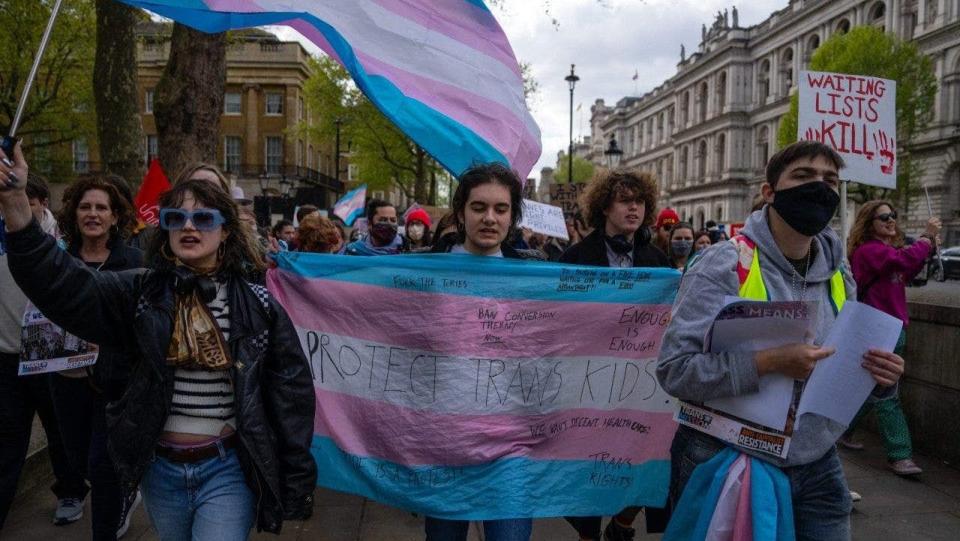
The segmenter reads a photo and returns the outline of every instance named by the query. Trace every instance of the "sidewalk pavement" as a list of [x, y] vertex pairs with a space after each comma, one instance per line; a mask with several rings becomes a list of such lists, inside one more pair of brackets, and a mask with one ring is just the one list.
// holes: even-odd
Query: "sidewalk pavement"
[[[873, 434], [862, 434], [867, 450], [858, 452], [842, 451], [843, 464], [849, 486], [863, 496], [851, 517], [854, 540], [885, 539], [903, 541], [938, 540], [955, 541], [960, 533], [960, 470], [928, 457], [916, 456], [916, 461], [925, 471], [918, 480], [901, 479], [887, 470], [879, 439]], [[303, 522], [287, 522], [280, 536], [261, 534], [251, 536], [254, 541], [282, 541], [305, 540], [328, 541], [419, 541], [423, 539], [423, 521], [421, 517], [359, 497], [317, 488], [313, 519]], [[31, 541], [35, 540], [82, 541], [90, 538], [89, 505], [82, 520], [69, 526], [55, 527], [50, 522], [55, 504], [50, 493], [43, 488], [28, 493], [16, 503], [0, 536], [0, 540]], [[533, 541], [577, 540], [576, 533], [561, 519], [543, 519], [534, 521]], [[131, 527], [124, 541], [156, 541], [156, 537], [141, 506], [135, 513]], [[469, 541], [483, 541], [479, 532], [472, 524]], [[660, 539], [659, 535], [637, 534], [637, 541]], [[643, 528], [642, 518], [637, 520], [638, 525]]]

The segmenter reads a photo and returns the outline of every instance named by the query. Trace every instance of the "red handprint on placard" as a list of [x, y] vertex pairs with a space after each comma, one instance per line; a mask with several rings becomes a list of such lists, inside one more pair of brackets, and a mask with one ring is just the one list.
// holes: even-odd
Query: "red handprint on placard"
[[805, 131], [803, 140], [810, 141], [823, 142], [823, 137], [819, 130], [815, 129], [811, 127]]
[[892, 174], [894, 170], [894, 166], [896, 158], [896, 143], [894, 139], [881, 130], [873, 134], [873, 138], [881, 160], [880, 169], [883, 174]]

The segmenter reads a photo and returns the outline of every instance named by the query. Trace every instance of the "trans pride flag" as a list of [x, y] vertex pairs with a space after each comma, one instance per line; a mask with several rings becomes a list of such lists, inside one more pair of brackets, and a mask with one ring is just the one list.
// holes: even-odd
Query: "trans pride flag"
[[327, 488], [360, 495], [430, 516], [468, 520], [575, 515], [612, 515], [629, 505], [663, 506], [669, 482], [669, 448], [674, 432], [674, 401], [659, 387], [653, 372], [680, 275], [671, 269], [600, 269], [452, 254], [353, 257], [283, 252], [268, 275], [268, 287], [290, 314], [312, 371], [317, 399], [313, 452], [321, 473], [318, 482]]
[[506, 162], [525, 178], [541, 154], [540, 133], [525, 104], [521, 71], [506, 36], [482, 0], [121, 0], [208, 33], [262, 25], [285, 25], [294, 28], [349, 70], [357, 86], [390, 120], [456, 176], [476, 162]]
[[335, 203], [333, 211], [334, 215], [342, 219], [347, 226], [351, 226], [358, 216], [363, 215], [366, 195], [366, 184], [364, 184], [348, 192]]

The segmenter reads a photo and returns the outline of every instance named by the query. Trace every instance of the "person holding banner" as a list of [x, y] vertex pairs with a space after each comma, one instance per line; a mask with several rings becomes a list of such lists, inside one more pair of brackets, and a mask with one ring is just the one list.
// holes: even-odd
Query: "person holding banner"
[[[46, 436], [48, 452], [55, 480], [51, 488], [57, 499], [57, 505], [52, 520], [55, 525], [64, 525], [75, 522], [83, 516], [84, 501], [88, 490], [81, 471], [74, 468], [64, 447], [50, 392], [50, 374], [18, 375], [18, 366], [21, 359], [21, 336], [23, 316], [29, 301], [10, 275], [7, 263], [4, 213], [0, 210], [0, 532], [14, 500], [19, 479], [28, 451], [35, 413], [40, 419]], [[45, 180], [31, 172], [26, 181], [26, 196], [33, 215], [45, 233], [52, 236], [57, 234], [56, 219], [48, 208], [49, 190]]]
[[[761, 376], [776, 373], [804, 381], [817, 363], [833, 354], [832, 348], [820, 347], [845, 300], [851, 296], [856, 286], [845, 272], [840, 238], [828, 226], [839, 204], [839, 173], [844, 161], [833, 149], [819, 142], [801, 141], [782, 149], [768, 162], [762, 191], [767, 206], [750, 215], [739, 235], [706, 251], [697, 264], [690, 268], [683, 279], [659, 356], [657, 378], [666, 391], [679, 399], [696, 403], [718, 398], [740, 396], [758, 392]], [[783, 488], [784, 499], [763, 500], [764, 506], [753, 505], [750, 512], [755, 524], [773, 524], [779, 528], [791, 528], [799, 541], [849, 540], [851, 500], [835, 445], [846, 426], [814, 413], [806, 413], [797, 421], [785, 459], [762, 453], [752, 437], [739, 438], [736, 446], [684, 425], [678, 429], [673, 442], [670, 499], [674, 512], [664, 539], [687, 539], [694, 527], [686, 510], [713, 513], [717, 502], [702, 501], [707, 495], [684, 490], [691, 478], [702, 479], [696, 472], [727, 448], [762, 460], [772, 468], [757, 467], [756, 472], [774, 472], [772, 484]], [[705, 353], [705, 338], [717, 314], [731, 296], [774, 301], [817, 301], [818, 311], [814, 343], [796, 343], [752, 353]], [[896, 354], [872, 349], [860, 361], [876, 383], [873, 394], [889, 397], [903, 372], [904, 360]]]
[[[658, 191], [655, 179], [650, 173], [623, 169], [599, 172], [591, 181], [582, 197], [581, 206], [593, 231], [580, 242], [569, 247], [560, 258], [561, 263], [607, 267], [671, 267], [670, 261], [664, 253], [652, 243], [651, 227], [655, 217]], [[611, 519], [603, 533], [604, 537], [611, 541], [630, 540], [635, 535], [632, 525], [641, 509], [637, 507], [628, 507]], [[587, 517], [566, 517], [567, 521], [576, 529], [582, 540], [600, 540], [602, 520], [599, 516]], [[647, 529], [651, 532], [662, 531], [666, 517], [662, 509], [647, 509]], [[663, 227], [669, 227], [678, 220], [668, 221]]]
[[[136, 492], [124, 495], [107, 449], [106, 404], [120, 398], [128, 377], [130, 361], [121, 349], [106, 345], [98, 350], [97, 366], [70, 369], [54, 374], [51, 379], [51, 391], [64, 444], [77, 470], [84, 472], [91, 488], [92, 540], [113, 540], [124, 534], [129, 526], [130, 513], [140, 500]], [[59, 222], [68, 253], [88, 267], [98, 272], [136, 269], [143, 267], [143, 251], [126, 245], [126, 240], [134, 224], [134, 211], [129, 201], [114, 183], [98, 175], [89, 175], [71, 184], [65, 192]]]
[[[933, 217], [929, 219], [924, 232], [915, 243], [907, 247], [903, 246], [905, 235], [898, 225], [898, 214], [889, 201], [875, 200], [866, 202], [858, 211], [848, 240], [848, 250], [852, 273], [858, 284], [858, 299], [903, 321], [903, 326], [895, 352], [902, 355], [905, 344], [905, 332], [909, 321], [906, 300], [905, 286], [921, 271], [929, 257], [933, 254], [941, 227], [941, 219]], [[888, 461], [893, 472], [902, 476], [919, 475], [923, 470], [912, 460], [912, 444], [907, 421], [898, 397], [895, 395], [888, 400], [870, 401], [863, 407], [840, 444], [850, 449], [862, 449], [862, 445], [851, 439], [858, 420], [872, 408], [876, 413], [878, 428], [883, 439]]]
[[379, 199], [372, 199], [366, 206], [366, 215], [368, 219], [368, 234], [364, 237], [348, 244], [344, 254], [349, 255], [370, 256], [377, 255], [395, 255], [408, 251], [407, 241], [398, 232], [398, 217], [396, 207], [390, 203]]
[[[518, 226], [522, 218], [522, 190], [520, 180], [515, 172], [500, 163], [473, 166], [462, 174], [452, 200], [452, 213], [455, 219], [456, 239], [447, 248], [447, 253], [520, 259], [539, 259], [528, 250], [515, 250], [506, 241]], [[484, 537], [487, 541], [528, 541], [532, 531], [532, 518], [483, 521]], [[425, 520], [426, 541], [466, 541], [470, 522], [443, 519], [428, 516]]]
[[246, 539], [252, 527], [278, 533], [284, 519], [303, 519], [311, 515], [317, 472], [310, 450], [315, 404], [311, 373], [288, 315], [263, 287], [246, 282], [246, 262], [259, 260], [250, 251], [249, 233], [240, 226], [237, 208], [228, 193], [204, 180], [181, 182], [160, 198], [161, 229], [151, 243], [149, 270], [98, 273], [66, 255], [33, 219], [22, 186], [12, 178], [26, 177], [28, 167], [18, 144], [12, 166], [0, 164], [0, 208], [5, 216], [11, 273], [32, 302], [53, 321], [78, 337], [105, 346], [121, 348], [134, 363], [124, 395], [108, 409], [108, 443], [123, 490], [132, 491], [139, 482], [149, 516], [161, 540], [202, 539]]

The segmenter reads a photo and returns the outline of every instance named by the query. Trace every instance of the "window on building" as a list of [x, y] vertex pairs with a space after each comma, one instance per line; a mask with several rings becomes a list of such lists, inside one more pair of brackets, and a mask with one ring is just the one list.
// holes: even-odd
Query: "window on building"
[[686, 184], [687, 180], [688, 164], [689, 155], [688, 146], [684, 145], [681, 149], [679, 157], [678, 170], [678, 184]]
[[241, 94], [234, 92], [226, 92], [224, 99], [224, 114], [231, 115], [237, 115], [241, 114]]
[[146, 89], [144, 97], [144, 112], [147, 114], [153, 114], [154, 98], [154, 89]]
[[265, 115], [283, 115], [283, 95], [279, 93], [267, 93], [265, 99]]
[[807, 40], [806, 47], [804, 54], [804, 59], [805, 63], [809, 63], [811, 59], [813, 54], [820, 45], [820, 39], [819, 35], [815, 34], [810, 36]]
[[764, 59], [760, 65], [758, 76], [759, 96], [761, 103], [764, 103], [770, 94], [770, 60]]
[[726, 95], [727, 77], [725, 72], [721, 72], [718, 77], [716, 92], [716, 110], [717, 114], [723, 114], [726, 103]]
[[662, 111], [657, 118], [657, 138], [658, 142], [662, 143], [665, 138], [664, 123], [664, 119], [665, 115]]
[[158, 157], [158, 135], [147, 135], [145, 143], [145, 164], [148, 166], [154, 159]]
[[242, 138], [239, 136], [224, 136], [224, 158], [223, 167], [225, 172], [239, 173], [241, 169], [242, 157]]
[[715, 221], [722, 222], [724, 218], [723, 217], [723, 206], [719, 204], [716, 208], [716, 213], [714, 217]]
[[699, 107], [698, 119], [701, 123], [707, 119], [708, 111], [708, 84], [703, 81], [699, 87], [697, 100]]
[[759, 128], [757, 135], [757, 155], [758, 161], [757, 166], [760, 170], [765, 168], [769, 158], [769, 130], [765, 125]]
[[688, 123], [689, 119], [689, 102], [690, 100], [689, 91], [683, 94], [681, 98], [680, 111], [680, 128], [682, 129], [686, 127]]
[[304, 167], [304, 159], [305, 155], [304, 148], [304, 142], [300, 139], [297, 144], [296, 155], [296, 163], [298, 167]]
[[265, 142], [265, 165], [267, 174], [280, 174], [283, 161], [283, 138], [278, 136], [267, 136]]
[[89, 153], [88, 145], [86, 139], [77, 139], [72, 142], [73, 165], [74, 172], [79, 173], [84, 173], [88, 172], [90, 168]]
[[665, 181], [665, 185], [669, 186], [672, 185], [674, 179], [673, 178], [673, 157], [671, 154], [666, 160], [665, 171], [665, 175], [664, 179]]
[[697, 169], [698, 181], [702, 183], [706, 182], [707, 178], [707, 144], [705, 139], [701, 139], [698, 144], [697, 153], [697, 161], [698, 167]]
[[298, 118], [300, 121], [304, 121], [306, 116], [305, 111], [305, 107], [304, 100], [301, 95], [298, 99]]
[[716, 168], [719, 173], [722, 173], [726, 166], [725, 159], [726, 149], [725, 134], [722, 133], [717, 136], [715, 149], [716, 163]]
[[668, 132], [668, 136], [672, 135], [674, 131], [675, 127], [675, 110], [673, 106], [669, 107], [667, 112]]
[[348, 181], [353, 181], [359, 179], [359, 168], [357, 164], [349, 164], [347, 170]]
[[844, 18], [839, 21], [835, 27], [835, 33], [845, 34], [845, 33], [849, 32], [851, 25], [849, 19]]
[[781, 60], [781, 65], [782, 85], [780, 91], [781, 96], [789, 94], [789, 90], [793, 85], [793, 63], [794, 57], [792, 48], [787, 48], [782, 55]]

